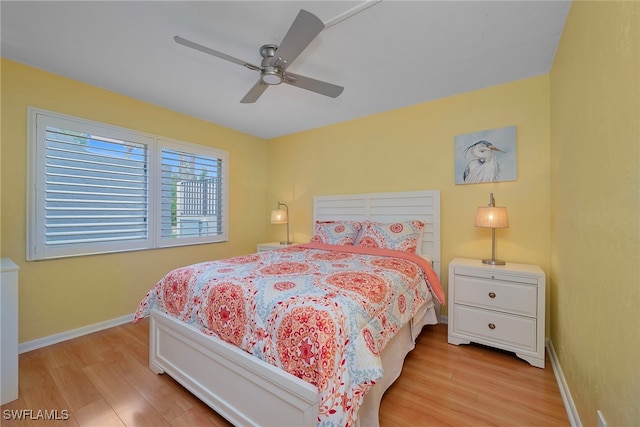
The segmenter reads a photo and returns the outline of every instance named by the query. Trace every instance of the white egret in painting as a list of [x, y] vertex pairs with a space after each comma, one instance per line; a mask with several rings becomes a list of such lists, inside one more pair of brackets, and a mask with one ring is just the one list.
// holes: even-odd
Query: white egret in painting
[[496, 152], [504, 153], [504, 151], [496, 147], [491, 143], [485, 140], [481, 140], [473, 144], [465, 149], [465, 156], [467, 152], [474, 158], [467, 163], [463, 174], [463, 179], [465, 183], [471, 183], [494, 182], [498, 180], [500, 173], [500, 167]]

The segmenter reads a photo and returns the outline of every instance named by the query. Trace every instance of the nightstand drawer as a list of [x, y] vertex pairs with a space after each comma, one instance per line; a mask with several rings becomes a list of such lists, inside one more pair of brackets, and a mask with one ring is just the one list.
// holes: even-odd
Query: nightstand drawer
[[479, 277], [495, 280], [499, 280], [513, 282], [531, 284], [536, 285], [538, 282], [538, 277], [531, 276], [520, 274], [514, 274], [507, 271], [503, 271], [491, 269], [475, 269], [455, 268], [455, 274], [464, 276]]
[[537, 286], [533, 285], [504, 282], [504, 281], [464, 276], [456, 276], [455, 282], [454, 302], [457, 304], [464, 304], [506, 312], [525, 316], [536, 317], [537, 309]]
[[536, 319], [509, 315], [496, 312], [463, 306], [456, 305], [453, 312], [454, 322], [454, 332], [479, 338], [476, 342], [481, 342], [485, 339], [495, 343], [501, 343], [511, 347], [517, 347], [528, 350], [537, 351], [536, 344]]

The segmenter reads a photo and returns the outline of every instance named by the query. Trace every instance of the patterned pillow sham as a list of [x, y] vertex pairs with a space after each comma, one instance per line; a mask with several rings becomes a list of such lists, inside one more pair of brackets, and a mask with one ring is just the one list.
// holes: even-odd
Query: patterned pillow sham
[[316, 221], [315, 226], [315, 233], [311, 240], [314, 243], [322, 243], [336, 245], [353, 245], [362, 227], [362, 223], [355, 221]]
[[418, 241], [425, 224], [422, 221], [415, 220], [403, 222], [391, 223], [365, 222], [362, 227], [362, 231], [357, 241], [354, 245], [359, 246], [389, 249], [399, 250], [416, 253]]

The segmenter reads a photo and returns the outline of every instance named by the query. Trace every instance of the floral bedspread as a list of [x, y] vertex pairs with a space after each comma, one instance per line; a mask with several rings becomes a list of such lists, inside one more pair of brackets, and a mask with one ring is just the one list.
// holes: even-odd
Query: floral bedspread
[[379, 354], [398, 329], [411, 319], [420, 307], [434, 296], [444, 303], [441, 287], [433, 271], [427, 271], [405, 256], [387, 256], [397, 251], [319, 244], [306, 244], [283, 249], [196, 264], [172, 270], [152, 288], [138, 306], [134, 322], [148, 316], [151, 308], [156, 308], [198, 328], [204, 333], [218, 337], [316, 386], [319, 392], [318, 426], [349, 426], [353, 424], [365, 393], [383, 373]]

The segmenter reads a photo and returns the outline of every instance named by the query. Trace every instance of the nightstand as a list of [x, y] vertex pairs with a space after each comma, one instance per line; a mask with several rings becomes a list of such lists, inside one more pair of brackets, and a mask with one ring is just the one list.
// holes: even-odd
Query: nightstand
[[297, 243], [292, 243], [288, 245], [286, 244], [282, 244], [278, 242], [270, 242], [268, 243], [261, 243], [257, 245], [257, 252], [262, 252], [274, 250], [281, 249], [292, 246], [292, 245]]
[[481, 260], [461, 258], [456, 258], [449, 264], [448, 301], [448, 343], [458, 345], [473, 342], [513, 352], [520, 358], [539, 368], [545, 368], [545, 274], [538, 265], [507, 263], [503, 266], [494, 266], [483, 264]]

